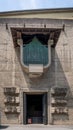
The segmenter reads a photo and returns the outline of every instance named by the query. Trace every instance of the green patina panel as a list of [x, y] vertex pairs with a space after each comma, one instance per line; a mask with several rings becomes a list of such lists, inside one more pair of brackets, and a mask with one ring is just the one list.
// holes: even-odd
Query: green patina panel
[[25, 45], [24, 47], [23, 45], [23, 61], [25, 65], [34, 64], [41, 64], [46, 65], [48, 62], [48, 47], [47, 47], [40, 42], [35, 36], [30, 43]]

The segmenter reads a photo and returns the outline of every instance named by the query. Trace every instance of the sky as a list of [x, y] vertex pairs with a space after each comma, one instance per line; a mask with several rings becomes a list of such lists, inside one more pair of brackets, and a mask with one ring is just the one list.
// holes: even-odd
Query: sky
[[60, 8], [73, 7], [73, 0], [0, 0], [0, 12], [8, 11], [19, 10], [24, 10], [37, 9], [41, 9], [42, 7], [42, 9], [46, 8], [44, 9], [49, 8]]

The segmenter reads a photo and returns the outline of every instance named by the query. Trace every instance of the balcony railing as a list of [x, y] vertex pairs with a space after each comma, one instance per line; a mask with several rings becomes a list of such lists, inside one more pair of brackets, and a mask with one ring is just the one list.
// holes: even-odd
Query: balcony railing
[[48, 47], [44, 46], [46, 45], [41, 44], [41, 43], [35, 36], [33, 39], [29, 44], [23, 45], [23, 61], [25, 65], [29, 66], [29, 64], [40, 64], [47, 65], [48, 63]]
[[[20, 46], [20, 53], [21, 59], [21, 63], [24, 68], [24, 70], [28, 73], [30, 77], [37, 77], [43, 74], [47, 69], [50, 65], [51, 63], [51, 43], [53, 43], [53, 40], [49, 40], [47, 44], [42, 44], [42, 42], [41, 42], [36, 38], [38, 37], [34, 37], [31, 42], [28, 42], [28, 44], [23, 44], [22, 42], [22, 38], [20, 41], [21, 41], [20, 44], [19, 44], [19, 40], [18, 38], [18, 43]], [[33, 66], [34, 72], [33, 71], [31, 68], [32, 72], [30, 72], [30, 70], [31, 66]], [[42, 70], [42, 72], [39, 71]], [[39, 67], [42, 66], [41, 68]]]

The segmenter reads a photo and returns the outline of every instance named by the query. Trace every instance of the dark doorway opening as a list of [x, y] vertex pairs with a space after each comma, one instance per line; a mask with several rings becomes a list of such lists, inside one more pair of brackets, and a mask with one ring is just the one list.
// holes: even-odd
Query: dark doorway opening
[[27, 103], [27, 123], [43, 123], [43, 108], [42, 99], [43, 95], [27, 95], [26, 101]]
[[23, 108], [23, 114], [24, 124], [45, 124], [46, 126], [47, 122], [47, 114], [48, 116], [47, 109], [47, 93], [41, 94], [28, 94], [24, 93], [24, 98], [23, 102], [24, 100], [23, 105], [24, 103]]

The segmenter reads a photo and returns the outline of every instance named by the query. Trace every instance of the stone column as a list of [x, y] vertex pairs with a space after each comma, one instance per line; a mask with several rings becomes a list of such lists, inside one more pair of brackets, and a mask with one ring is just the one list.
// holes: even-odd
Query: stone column
[[20, 90], [20, 124], [23, 124], [23, 92], [24, 91]]
[[51, 124], [52, 122], [51, 109], [51, 91], [49, 89], [48, 94], [48, 124]]

